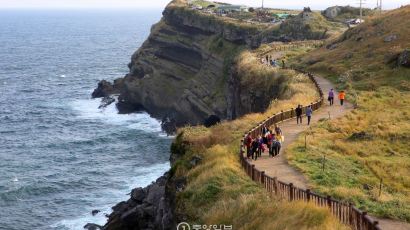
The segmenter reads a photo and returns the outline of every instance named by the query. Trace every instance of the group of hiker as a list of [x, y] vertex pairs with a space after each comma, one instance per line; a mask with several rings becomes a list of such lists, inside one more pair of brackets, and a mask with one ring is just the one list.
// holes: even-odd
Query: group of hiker
[[[261, 59], [262, 63], [262, 64], [266, 64], [271, 66], [274, 67], [278, 67], [279, 65], [279, 61], [275, 59], [272, 58], [272, 56], [266, 55], [267, 56]], [[282, 60], [282, 67], [285, 68], [285, 62], [286, 61]]]
[[[297, 124], [302, 124], [302, 120], [303, 110], [302, 105], [299, 104], [295, 110], [297, 120]], [[309, 105], [306, 109], [305, 113], [308, 120], [308, 125], [310, 125], [312, 114], [313, 116], [313, 110], [311, 106]]]
[[[335, 94], [333, 89], [331, 89], [328, 94], [328, 99], [330, 106], [333, 106], [334, 102], [334, 100]], [[340, 101], [340, 105], [342, 106], [344, 105], [345, 95], [345, 91], [341, 90], [338, 95], [338, 97]]]
[[273, 157], [279, 154], [284, 138], [282, 131], [279, 126], [275, 125], [274, 130], [270, 130], [265, 124], [262, 129], [262, 134], [255, 138], [252, 138], [251, 133], [246, 136], [244, 145], [246, 146], [247, 154], [247, 159], [257, 160], [257, 158], [262, 156], [262, 155], [267, 149], [269, 152], [269, 157]]

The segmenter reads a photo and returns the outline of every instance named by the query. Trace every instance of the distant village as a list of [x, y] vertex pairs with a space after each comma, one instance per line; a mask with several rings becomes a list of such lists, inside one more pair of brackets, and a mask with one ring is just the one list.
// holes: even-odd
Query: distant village
[[[243, 5], [235, 5], [219, 2], [214, 2], [199, 0], [189, 0], [189, 5], [192, 9], [200, 11], [207, 14], [212, 14], [223, 17], [227, 17], [251, 23], [258, 23], [279, 24], [283, 22], [287, 19], [295, 16], [300, 13], [300, 11], [294, 10], [279, 9], [265, 8], [261, 7], [257, 8], [250, 7]], [[327, 19], [345, 23], [351, 27], [364, 22], [364, 21], [360, 16], [360, 11], [358, 7], [344, 6], [332, 6], [321, 12]], [[365, 16], [371, 14], [372, 10], [368, 9], [363, 9], [362, 14]]]

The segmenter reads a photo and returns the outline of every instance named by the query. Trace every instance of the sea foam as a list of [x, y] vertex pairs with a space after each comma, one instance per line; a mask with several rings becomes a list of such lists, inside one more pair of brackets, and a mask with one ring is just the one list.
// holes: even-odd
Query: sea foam
[[100, 99], [85, 99], [83, 100], [77, 100], [72, 102], [71, 106], [77, 113], [79, 118], [84, 119], [94, 120], [98, 120], [108, 124], [114, 125], [125, 126], [129, 128], [143, 131], [151, 133], [155, 132], [160, 134], [160, 136], [163, 136], [161, 125], [159, 121], [153, 118], [148, 114], [144, 112], [135, 113], [129, 114], [119, 114], [114, 102], [111, 104], [104, 108], [99, 109], [101, 101]]

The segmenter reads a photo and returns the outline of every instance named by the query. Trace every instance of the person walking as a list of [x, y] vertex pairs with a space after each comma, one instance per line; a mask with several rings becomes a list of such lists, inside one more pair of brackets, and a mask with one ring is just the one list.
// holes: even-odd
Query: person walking
[[282, 135], [282, 131], [280, 127], [279, 126], [275, 124], [275, 131], [276, 135]]
[[342, 89], [342, 91], [340, 91], [339, 95], [340, 105], [343, 106], [345, 98], [345, 93]]
[[263, 145], [264, 145], [262, 136], [259, 136], [258, 139], [258, 145], [259, 143], [258, 148], [258, 157], [261, 157], [264, 147]]
[[272, 146], [272, 156], [277, 156], [280, 152], [281, 146], [281, 142], [279, 140], [275, 139], [274, 141], [273, 139]]
[[283, 61], [282, 59], [282, 68], [286, 68], [285, 63], [284, 59]]
[[328, 94], [328, 100], [330, 104], [330, 106], [332, 106], [334, 102], [334, 93], [333, 89], [331, 89]]
[[297, 120], [297, 124], [299, 124], [299, 120], [301, 125], [302, 123], [302, 106], [300, 105], [299, 104], [295, 111], [296, 112]]
[[274, 134], [269, 132], [267, 135], [267, 147], [269, 154], [270, 157], [272, 154], [271, 148], [272, 146], [272, 141], [273, 139], [272, 138], [276, 135]]
[[257, 139], [258, 138], [255, 138], [252, 143], [252, 151], [251, 149], [252, 160], [257, 160], [258, 155], [257, 154], [258, 149], [259, 145], [259, 143]]
[[262, 130], [262, 134], [264, 135], [269, 131], [266, 125], [263, 125]]
[[248, 134], [245, 140], [245, 144], [247, 149], [247, 158], [249, 159], [251, 155], [252, 139], [251, 135], [249, 134]]
[[310, 125], [311, 119], [311, 117], [313, 113], [313, 111], [311, 106], [308, 106], [306, 110], [306, 114], [308, 121], [308, 125]]

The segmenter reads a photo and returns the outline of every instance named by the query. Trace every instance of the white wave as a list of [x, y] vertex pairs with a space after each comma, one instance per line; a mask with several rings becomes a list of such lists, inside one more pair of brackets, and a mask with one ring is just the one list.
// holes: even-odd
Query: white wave
[[139, 113], [125, 114], [119, 114], [114, 102], [105, 108], [101, 109], [97, 108], [100, 106], [101, 100], [99, 99], [89, 99], [87, 100], [77, 100], [71, 103], [71, 107], [78, 113], [78, 117], [84, 119], [94, 120], [98, 120], [106, 123], [116, 125], [125, 126], [131, 129], [141, 130], [143, 131], [157, 133], [162, 133], [161, 125], [159, 121], [153, 118], [148, 114], [144, 112]]
[[60, 75], [61, 78], [65, 78], [67, 76], [63, 74], [64, 75]]
[[[124, 201], [129, 199], [129, 194], [133, 188], [138, 187], [144, 187], [148, 185], [162, 175], [169, 169], [170, 165], [168, 162], [166, 163], [157, 164], [145, 167], [137, 167], [134, 171], [134, 175], [139, 175], [133, 178], [124, 178], [124, 181], [127, 185], [125, 190], [119, 190], [99, 191], [100, 195], [102, 194], [107, 194], [99, 198], [92, 199], [92, 202], [96, 205], [88, 213], [84, 213], [77, 218], [71, 219], [62, 220], [50, 226], [51, 228], [61, 230], [83, 230], [84, 225], [88, 223], [94, 223], [99, 225], [103, 225], [106, 223], [106, 219], [105, 214], [111, 213], [111, 207], [120, 201]], [[91, 211], [95, 209], [102, 211], [92, 217]]]

